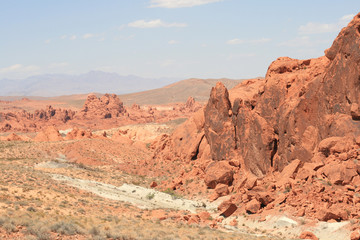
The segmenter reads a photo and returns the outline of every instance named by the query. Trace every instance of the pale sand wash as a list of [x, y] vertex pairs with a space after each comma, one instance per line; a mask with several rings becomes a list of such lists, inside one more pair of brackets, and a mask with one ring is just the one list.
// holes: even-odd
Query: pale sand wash
[[178, 210], [187, 210], [194, 213], [198, 210], [207, 211], [214, 211], [218, 206], [200, 201], [195, 201], [182, 198], [177, 198], [169, 194], [146, 188], [139, 186], [128, 184], [124, 184], [120, 187], [95, 181], [73, 178], [58, 174], [51, 174], [52, 178], [55, 180], [61, 181], [70, 186], [86, 191], [91, 192], [102, 197], [106, 198], [130, 203], [142, 209], [149, 209], [166, 208]]
[[[197, 201], [180, 198], [176, 198], [168, 194], [151, 189], [129, 184], [124, 184], [118, 187], [113, 185], [90, 180], [79, 179], [57, 174], [50, 174], [54, 180], [63, 182], [68, 185], [86, 191], [91, 192], [99, 196], [110, 199], [129, 203], [135, 205], [141, 209], [152, 209], [165, 208], [177, 210], [186, 210], [195, 213], [198, 211], [210, 211], [215, 218], [216, 216], [215, 211], [218, 205], [218, 201], [211, 203], [204, 201]], [[272, 234], [284, 237], [287, 239], [293, 239], [298, 237], [302, 231], [308, 230], [316, 234], [319, 239], [345, 239], [349, 238], [349, 231], [345, 228], [350, 222], [337, 222], [333, 223], [321, 222], [301, 225], [300, 221], [306, 221], [302, 218], [288, 217], [284, 215], [278, 216], [267, 216], [265, 221], [261, 221], [247, 217], [240, 216], [225, 218], [221, 225], [228, 230], [253, 235], [270, 237]], [[228, 224], [235, 218], [241, 227], [233, 227]], [[262, 234], [251, 233], [256, 229], [261, 231], [266, 230], [266, 233]]]

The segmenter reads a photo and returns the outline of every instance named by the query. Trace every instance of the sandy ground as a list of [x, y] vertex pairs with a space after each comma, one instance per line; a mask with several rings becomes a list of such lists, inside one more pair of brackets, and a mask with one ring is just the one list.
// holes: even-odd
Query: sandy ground
[[[66, 176], [59, 174], [50, 174], [53, 179], [64, 183], [68, 185], [97, 195], [104, 198], [130, 203], [141, 209], [161, 209], [186, 210], [194, 213], [204, 211], [208, 211], [214, 218], [218, 217], [216, 213], [217, 206], [227, 197], [225, 197], [211, 203], [205, 200], [191, 200], [183, 198], [177, 198], [166, 193], [143, 187], [126, 183], [120, 186], [113, 185], [91, 180], [81, 179]], [[324, 222], [314, 222], [301, 217], [296, 218], [291, 216], [282, 215], [272, 216], [267, 216], [266, 219], [261, 219], [247, 215], [242, 216], [232, 216], [225, 218], [221, 225], [225, 229], [229, 231], [238, 232], [244, 234], [251, 234], [258, 237], [270, 237], [274, 235], [288, 239], [296, 239], [304, 231], [312, 231], [320, 240], [337, 239], [349, 239], [349, 231], [345, 228], [350, 222], [336, 222], [332, 223]], [[64, 158], [60, 157], [55, 161], [48, 161], [40, 163], [35, 166], [36, 169], [47, 168], [76, 168], [74, 165], [66, 163]], [[231, 226], [230, 224], [234, 219], [238, 222], [237, 226]]]

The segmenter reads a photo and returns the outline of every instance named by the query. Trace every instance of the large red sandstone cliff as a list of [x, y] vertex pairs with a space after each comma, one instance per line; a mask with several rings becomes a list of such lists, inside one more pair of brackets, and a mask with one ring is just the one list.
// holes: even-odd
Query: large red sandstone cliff
[[[194, 138], [205, 142], [210, 149], [210, 158], [217, 161], [240, 158], [245, 168], [258, 176], [262, 176], [270, 169], [281, 170], [296, 158], [304, 162], [311, 161], [314, 155], [314, 151], [322, 140], [334, 136], [342, 136], [356, 137], [360, 132], [360, 112], [359, 108], [360, 96], [360, 15], [357, 15], [349, 25], [341, 31], [330, 49], [326, 50], [326, 56], [315, 59], [299, 60], [283, 57], [277, 59], [269, 66], [265, 80], [259, 79], [250, 80], [242, 83], [229, 92], [222, 83], [218, 83], [211, 91], [210, 98], [205, 109], [200, 111], [204, 116], [201, 124], [201, 128], [196, 130], [194, 134], [187, 134], [187, 127], [193, 119], [184, 124], [184, 136], [179, 137], [191, 145]], [[196, 132], [201, 132], [206, 138], [197, 137]], [[173, 134], [172, 141], [176, 141], [177, 132]], [[202, 142], [194, 144], [200, 146]]]
[[[255, 213], [264, 208], [270, 209], [291, 200], [290, 207], [301, 215], [315, 216], [321, 220], [343, 220], [357, 216], [360, 209], [359, 200], [352, 193], [360, 191], [360, 166], [357, 161], [360, 157], [360, 38], [360, 14], [358, 14], [339, 34], [330, 48], [325, 51], [325, 56], [314, 59], [300, 60], [282, 57], [271, 63], [266, 74], [266, 78], [249, 80], [228, 91], [222, 83], [218, 83], [211, 91], [207, 105], [181, 126], [171, 135], [164, 135], [153, 143], [154, 159], [193, 161], [200, 171], [208, 188], [215, 188], [213, 199], [231, 192], [236, 193], [230, 200], [239, 207], [243, 206], [249, 212]], [[172, 188], [181, 190], [184, 180], [175, 179]], [[344, 213], [345, 204], [352, 204], [352, 209]], [[308, 199], [313, 199], [313, 206], [309, 207]], [[341, 198], [346, 191], [347, 198]], [[224, 192], [224, 185], [228, 186]]]

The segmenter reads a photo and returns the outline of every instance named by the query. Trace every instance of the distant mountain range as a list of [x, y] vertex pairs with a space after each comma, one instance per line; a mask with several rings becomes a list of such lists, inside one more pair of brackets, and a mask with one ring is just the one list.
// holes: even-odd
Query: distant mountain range
[[133, 75], [123, 76], [114, 73], [110, 73], [99, 71], [92, 71], [88, 73], [77, 75], [55, 74], [51, 74], [32, 76], [25, 79], [0, 79], [0, 96], [35, 96], [50, 97], [75, 94], [83, 94], [92, 92], [121, 94], [137, 92], [152, 89], [159, 88], [181, 79], [169, 78], [159, 78], [155, 79], [138, 77]]

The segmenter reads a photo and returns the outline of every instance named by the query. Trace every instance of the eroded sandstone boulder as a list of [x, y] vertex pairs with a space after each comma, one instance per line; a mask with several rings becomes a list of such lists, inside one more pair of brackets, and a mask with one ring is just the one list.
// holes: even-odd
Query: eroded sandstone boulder
[[205, 171], [205, 184], [210, 188], [214, 189], [217, 185], [218, 184], [222, 184], [231, 185], [233, 180], [233, 170], [231, 166], [225, 161], [217, 161], [210, 164]]

